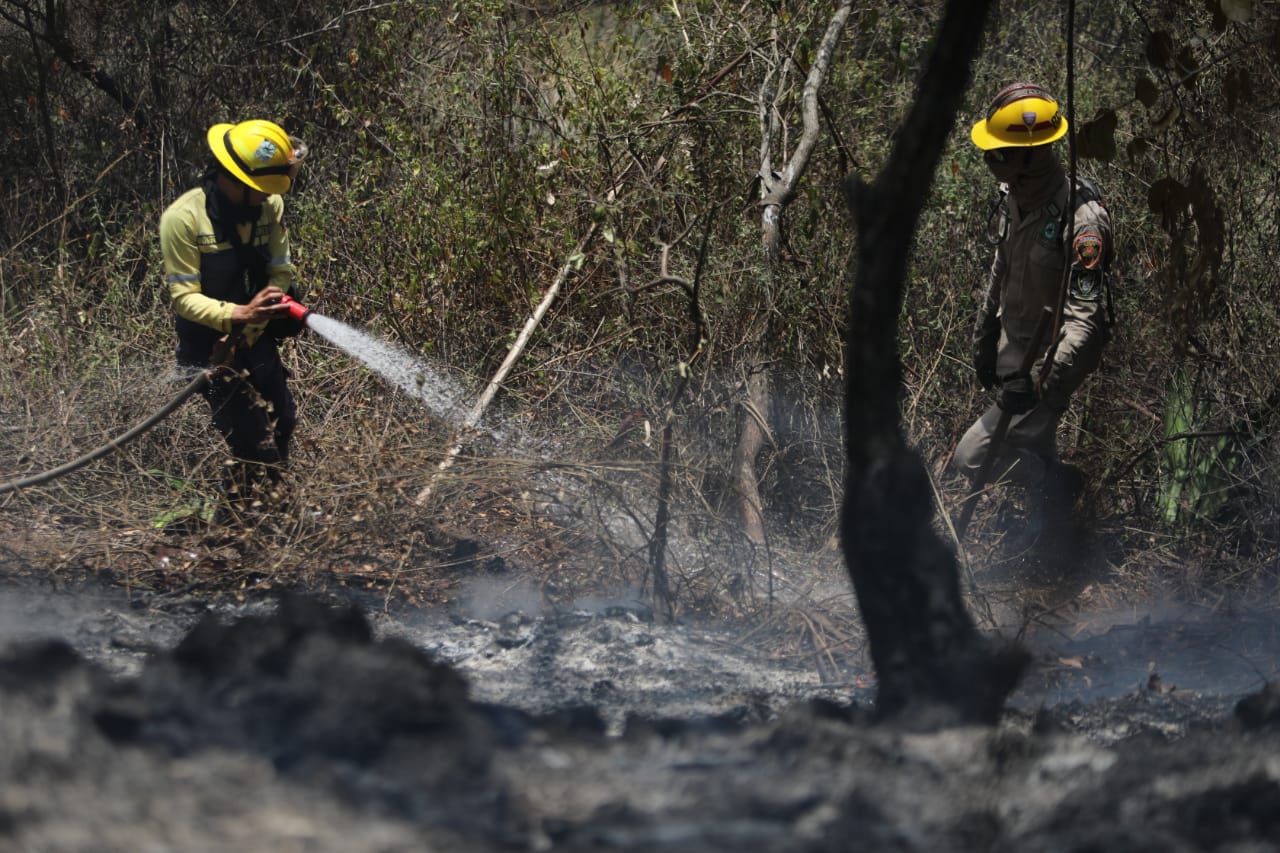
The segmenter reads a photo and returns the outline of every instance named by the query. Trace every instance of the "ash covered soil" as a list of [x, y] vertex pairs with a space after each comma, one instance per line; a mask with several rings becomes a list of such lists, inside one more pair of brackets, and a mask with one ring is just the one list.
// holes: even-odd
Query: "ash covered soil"
[[452, 605], [389, 614], [370, 603], [291, 596], [222, 605], [180, 594], [126, 594], [110, 587], [52, 591], [27, 585], [6, 587], [0, 602], [0, 851], [486, 851], [490, 850], [773, 851], [875, 850], [1160, 851], [1280, 849], [1280, 690], [1273, 688], [1280, 638], [1270, 615], [1237, 612], [1222, 620], [1180, 610], [1074, 633], [1052, 631], [1030, 638], [1037, 662], [1000, 727], [914, 732], [870, 721], [871, 688], [855, 661], [835, 680], [729, 624], [655, 623], [644, 609], [616, 603], [541, 613], [522, 608], [484, 613]]

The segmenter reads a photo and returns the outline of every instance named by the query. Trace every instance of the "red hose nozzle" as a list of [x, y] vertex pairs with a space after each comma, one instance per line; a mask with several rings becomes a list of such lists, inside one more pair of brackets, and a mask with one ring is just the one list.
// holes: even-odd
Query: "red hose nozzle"
[[289, 315], [293, 320], [300, 322], [305, 323], [312, 311], [288, 295], [286, 295], [280, 298], [278, 304], [283, 305], [288, 309]]

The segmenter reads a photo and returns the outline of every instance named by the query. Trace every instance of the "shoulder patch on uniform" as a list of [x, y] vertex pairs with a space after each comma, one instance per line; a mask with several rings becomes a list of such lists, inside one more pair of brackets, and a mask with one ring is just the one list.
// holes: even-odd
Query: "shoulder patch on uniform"
[[1099, 234], [1092, 232], [1083, 232], [1074, 239], [1074, 251], [1076, 263], [1085, 269], [1093, 269], [1099, 265], [1103, 256], [1103, 240]]
[[1072, 298], [1085, 302], [1093, 302], [1099, 299], [1103, 291], [1103, 273], [1099, 270], [1085, 270], [1078, 268], [1073, 268], [1070, 275], [1068, 292]]

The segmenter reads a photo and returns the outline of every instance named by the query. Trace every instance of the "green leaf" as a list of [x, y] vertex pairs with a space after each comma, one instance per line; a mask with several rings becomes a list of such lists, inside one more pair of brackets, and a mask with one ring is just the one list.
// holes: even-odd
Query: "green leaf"
[[1144, 137], [1136, 137], [1127, 144], [1127, 153], [1131, 160], [1136, 160], [1146, 153], [1151, 147], [1151, 141]]
[[1181, 107], [1175, 103], [1168, 108], [1152, 126], [1152, 131], [1156, 133], [1161, 133], [1169, 129], [1173, 124], [1182, 114]]
[[192, 519], [200, 520], [207, 523], [212, 523], [216, 513], [216, 507], [211, 503], [203, 501], [192, 501], [158, 513], [150, 519], [150, 524], [153, 529], [162, 529], [172, 524]]
[[1211, 25], [1213, 32], [1220, 34], [1225, 31], [1228, 21], [1222, 10], [1220, 0], [1204, 0], [1204, 5], [1205, 9], [1211, 18]]
[[1183, 85], [1189, 89], [1194, 89], [1196, 85], [1195, 75], [1201, 69], [1192, 46], [1188, 45], [1180, 50], [1175, 58], [1175, 64], [1178, 71], [1183, 77]]
[[162, 478], [167, 486], [176, 491], [183, 491], [188, 485], [186, 481], [176, 476], [162, 470], [154, 469], [147, 469], [146, 473], [150, 475]]
[[1118, 121], [1116, 113], [1112, 110], [1106, 109], [1098, 112], [1093, 119], [1085, 123], [1077, 139], [1078, 150], [1081, 157], [1101, 160], [1107, 162], [1114, 159], [1116, 153], [1115, 132]]
[[1243, 105], [1248, 108], [1253, 98], [1253, 90], [1252, 81], [1247, 70], [1243, 68], [1238, 68], [1228, 72], [1223, 84], [1223, 95], [1228, 111], [1234, 111], [1239, 106]]
[[1169, 231], [1179, 215], [1186, 209], [1190, 201], [1187, 187], [1171, 177], [1166, 176], [1153, 183], [1148, 192], [1148, 203], [1152, 212], [1160, 216], [1164, 230]]

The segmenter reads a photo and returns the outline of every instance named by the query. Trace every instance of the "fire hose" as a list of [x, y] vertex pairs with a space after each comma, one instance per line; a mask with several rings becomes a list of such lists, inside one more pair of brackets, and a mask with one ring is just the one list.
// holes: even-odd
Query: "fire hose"
[[209, 382], [212, 371], [202, 371], [175, 397], [164, 406], [126, 432], [94, 450], [76, 459], [54, 468], [38, 474], [0, 484], [0, 495], [27, 487], [43, 484], [73, 472], [106, 455], [121, 448], [130, 441], [147, 432], [175, 410], [192, 395], [202, 390]]
[[[16, 490], [46, 483], [75, 471], [115, 451], [150, 430], [180, 407], [187, 399], [204, 389], [218, 372], [224, 369], [243, 330], [243, 326], [237, 326], [216, 348], [211, 360], [215, 367], [200, 371], [178, 394], [162, 407], [127, 431], [95, 449], [69, 462], [43, 472], [0, 484], [0, 495]], [[305, 322], [311, 311], [289, 297], [284, 295], [278, 303], [288, 307], [290, 317], [300, 322]]]

